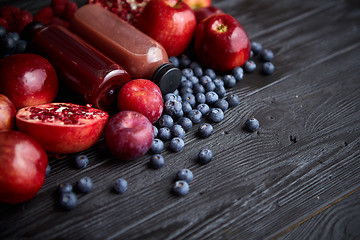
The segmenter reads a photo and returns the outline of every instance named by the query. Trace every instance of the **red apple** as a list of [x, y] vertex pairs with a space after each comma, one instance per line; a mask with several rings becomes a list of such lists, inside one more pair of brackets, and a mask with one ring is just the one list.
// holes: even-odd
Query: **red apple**
[[20, 132], [12, 130], [0, 132], [0, 202], [15, 204], [26, 201], [34, 197], [43, 185], [45, 178], [45, 173], [48, 162], [48, 158], [44, 149], [32, 138]]
[[152, 142], [154, 138], [154, 132], [153, 127], [151, 123], [145, 116], [140, 113], [133, 111], [121, 111], [110, 118], [105, 128], [104, 134], [105, 142], [109, 150], [114, 157], [121, 160], [126, 161], [131, 161], [136, 159], [146, 154], [149, 150], [151, 146]]
[[142, 114], [148, 118], [151, 123], [155, 123], [160, 117], [163, 111], [163, 100], [161, 91], [159, 87], [153, 82], [149, 80], [145, 79], [135, 79], [125, 84], [120, 90], [118, 96], [118, 109], [121, 111], [130, 110], [138, 112]]
[[209, 17], [200, 23], [196, 28], [194, 50], [198, 60], [203, 66], [212, 68], [218, 71], [225, 71], [230, 70], [237, 66], [241, 66], [249, 59], [251, 47], [249, 39], [244, 29], [236, 19], [230, 15], [226, 14], [217, 14]]
[[0, 92], [7, 96], [13, 103], [16, 109], [27, 106], [40, 104], [44, 103], [48, 103], [54, 100], [58, 91], [58, 79], [55, 71], [52, 65], [44, 58], [35, 54], [25, 53], [27, 54], [15, 54], [1, 59], [0, 64]]
[[220, 14], [224, 12], [220, 9], [214, 6], [208, 6], [206, 7], [202, 7], [195, 10], [194, 10], [197, 22], [198, 25], [201, 21], [202, 21], [208, 17], [213, 15], [216, 14]]
[[191, 7], [191, 8], [195, 10], [201, 8], [210, 6], [212, 1], [210, 0], [185, 0], [183, 1]]
[[31, 136], [41, 144], [47, 152], [65, 154], [79, 152], [88, 149], [98, 141], [101, 135], [108, 118], [108, 114], [104, 111], [87, 106], [83, 106], [69, 103], [51, 103], [26, 107], [19, 110], [16, 115], [16, 123], [19, 130]]
[[5, 130], [13, 129], [14, 127], [15, 120], [16, 110], [13, 104], [5, 95], [1, 94], [0, 95], [0, 131]]
[[177, 56], [184, 52], [190, 43], [196, 27], [196, 19], [193, 10], [185, 3], [180, 0], [152, 0], [147, 3], [143, 10], [140, 14], [136, 26], [137, 28], [157, 41], [164, 47], [169, 56]]

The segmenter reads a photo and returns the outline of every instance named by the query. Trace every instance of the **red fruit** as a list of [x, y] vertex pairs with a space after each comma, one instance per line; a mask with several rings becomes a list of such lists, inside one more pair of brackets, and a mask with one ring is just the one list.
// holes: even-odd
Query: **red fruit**
[[0, 26], [3, 26], [8, 32], [9, 28], [9, 25], [6, 19], [5, 18], [1, 18], [0, 16]]
[[35, 21], [39, 21], [47, 25], [49, 25], [50, 22], [52, 17], [54, 17], [54, 13], [53, 9], [49, 6], [46, 6], [41, 9], [35, 14], [34, 19]]
[[105, 128], [104, 135], [105, 141], [108, 148], [112, 155], [116, 158], [125, 161], [131, 161], [136, 159], [146, 154], [149, 150], [151, 146], [152, 142], [154, 138], [154, 134], [153, 127], [151, 123], [145, 116], [140, 113], [132, 111], [123, 111], [116, 114], [110, 119]]
[[45, 173], [48, 162], [48, 158], [44, 150], [39, 143], [38, 143], [32, 138], [20, 132], [11, 130], [0, 132], [0, 202], [13, 204], [27, 201], [35, 196], [43, 185], [45, 178]]
[[138, 21], [136, 25], [137, 28], [157, 41], [164, 47], [169, 56], [177, 56], [184, 52], [190, 43], [196, 27], [196, 19], [193, 10], [185, 3], [180, 0], [151, 0], [144, 8], [138, 18]]
[[183, 1], [191, 7], [191, 8], [195, 10], [203, 7], [207, 7], [210, 6], [212, 1], [210, 0], [185, 0]]
[[31, 13], [30, 12], [26, 10], [22, 10], [20, 14], [16, 16], [14, 24], [14, 31], [20, 33], [25, 26], [29, 23], [33, 21], [33, 17]]
[[61, 17], [63, 13], [68, 2], [68, 0], [52, 0], [51, 5], [53, 9], [56, 16]]
[[50, 21], [49, 25], [57, 25], [67, 28], [69, 27], [69, 22], [62, 19], [58, 17], [52, 17]]
[[62, 19], [67, 20], [65, 21], [70, 21], [77, 10], [78, 8], [77, 4], [75, 2], [69, 1], [66, 5], [66, 6], [62, 15]]
[[155, 123], [160, 117], [163, 111], [163, 100], [161, 91], [159, 87], [153, 82], [149, 80], [143, 79], [137, 79], [129, 82], [124, 85], [120, 90], [118, 96], [118, 108], [120, 111], [129, 110], [135, 111], [140, 113], [147, 117], [151, 123]]
[[108, 114], [105, 112], [94, 108], [68, 103], [51, 103], [41, 105], [26, 107], [19, 110], [16, 115], [16, 123], [20, 131], [25, 133], [31, 136], [39, 142], [44, 147], [47, 152], [65, 154], [79, 152], [88, 149], [98, 141], [101, 136], [104, 127], [108, 119]]
[[7, 96], [15, 106], [16, 109], [26, 106], [34, 105], [51, 102], [55, 99], [58, 91], [58, 79], [55, 71], [51, 64], [44, 58], [35, 54], [15, 54], [2, 59], [0, 62], [0, 92]]
[[250, 41], [245, 31], [235, 18], [227, 14], [217, 14], [209, 17], [200, 23], [196, 28], [194, 49], [198, 61], [205, 67], [209, 67], [219, 71], [227, 71], [237, 66], [241, 66], [249, 59], [251, 50]]
[[195, 12], [196, 19], [198, 24], [202, 21], [208, 17], [213, 15], [216, 14], [220, 14], [224, 12], [220, 9], [216, 7], [212, 6], [207, 6], [209, 7], [204, 7], [196, 9]]
[[13, 23], [16, 17], [21, 14], [21, 9], [15, 6], [2, 6], [0, 10], [0, 17], [6, 19], [9, 25]]
[[5, 95], [1, 94], [0, 95], [0, 131], [12, 129], [14, 128], [15, 118], [16, 110], [14, 105], [13, 104]]

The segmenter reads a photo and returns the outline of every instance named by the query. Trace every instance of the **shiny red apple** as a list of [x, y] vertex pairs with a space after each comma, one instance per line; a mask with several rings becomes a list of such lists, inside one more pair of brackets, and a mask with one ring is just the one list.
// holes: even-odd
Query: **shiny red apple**
[[195, 10], [201, 8], [210, 6], [212, 1], [210, 0], [182, 0], [187, 4], [191, 7], [191, 8]]
[[14, 128], [15, 120], [16, 110], [13, 104], [5, 95], [1, 94], [0, 95], [0, 131], [5, 130], [13, 129]]
[[244, 29], [236, 19], [230, 15], [226, 14], [215, 14], [202, 21], [196, 28], [195, 37], [194, 49], [197, 59], [203, 66], [212, 68], [218, 71], [227, 71], [237, 66], [241, 66], [249, 59], [251, 47], [249, 39]]
[[139, 15], [137, 24], [134, 26], [160, 43], [165, 49], [169, 56], [177, 56], [184, 52], [190, 43], [196, 27], [196, 19], [193, 10], [185, 3], [180, 0], [151, 0], [146, 5], [143, 10]]
[[0, 92], [8, 97], [14, 105], [16, 109], [20, 109], [22, 107], [50, 102], [54, 100], [58, 91], [58, 79], [55, 71], [52, 65], [44, 58], [36, 54], [24, 53], [26, 54], [15, 54], [1, 59], [0, 64]]
[[35, 196], [43, 185], [45, 178], [45, 173], [48, 162], [48, 158], [45, 151], [39, 143], [29, 136], [17, 131], [11, 130], [0, 132], [0, 202], [13, 204], [27, 201]]
[[149, 120], [145, 116], [140, 113], [133, 111], [121, 111], [110, 118], [105, 128], [104, 133], [105, 142], [109, 150], [114, 157], [121, 160], [126, 161], [131, 161], [136, 159], [146, 154], [149, 150], [151, 146], [152, 142], [154, 138], [154, 133], [153, 126]]
[[197, 24], [198, 24], [202, 21], [208, 17], [213, 15], [216, 14], [220, 14], [224, 12], [220, 9], [214, 6], [208, 6], [206, 7], [202, 7], [194, 10], [197, 22]]

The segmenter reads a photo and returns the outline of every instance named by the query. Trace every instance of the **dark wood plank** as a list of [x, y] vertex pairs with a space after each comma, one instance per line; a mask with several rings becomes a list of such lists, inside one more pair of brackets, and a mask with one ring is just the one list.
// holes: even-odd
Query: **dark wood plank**
[[[237, 17], [251, 37], [274, 51], [276, 71], [272, 76], [264, 77], [257, 73], [247, 75], [242, 82], [228, 92], [240, 94], [242, 100], [240, 105], [226, 112], [226, 118], [222, 123], [214, 125], [216, 131], [209, 139], [201, 140], [195, 136], [196, 128], [189, 132], [185, 139], [186, 146], [183, 152], [175, 154], [165, 151], [166, 166], [158, 171], [147, 168], [148, 154], [134, 163], [120, 163], [113, 160], [106, 151], [103, 141], [85, 152], [90, 157], [90, 166], [82, 171], [74, 169], [71, 164], [74, 154], [62, 159], [51, 158], [50, 163], [53, 170], [39, 194], [28, 202], [13, 206], [0, 204], [0, 239], [213, 239], [262, 239], [280, 236], [290, 230], [295, 229], [283, 237], [293, 237], [300, 229], [293, 228], [309, 218], [359, 188], [359, 155], [360, 147], [359, 130], [360, 84], [357, 77], [360, 73], [359, 53], [360, 49], [360, 37], [358, 33], [360, 12], [351, 1], [313, 1], [308, 3], [293, 1], [224, 1], [213, 1], [218, 6]], [[63, 212], [56, 207], [55, 190], [58, 183], [75, 181], [85, 175], [92, 177], [95, 184], [94, 191], [86, 195], [79, 195], [79, 206], [71, 212]], [[176, 171], [181, 168], [190, 168], [196, 175], [189, 194], [183, 198], [174, 197], [170, 191]], [[197, 164], [195, 157], [202, 147], [209, 147], [215, 151], [215, 160], [206, 166]], [[129, 182], [129, 191], [120, 197], [111, 192], [111, 184], [118, 177], [125, 177]], [[260, 120], [261, 126], [259, 132], [253, 134], [245, 132], [242, 127], [244, 120], [253, 114]], [[350, 201], [335, 206], [353, 206], [357, 198], [344, 198]], [[334, 212], [334, 219], [342, 219], [344, 215]], [[330, 229], [326, 228], [325, 236], [334, 236]], [[359, 215], [355, 212], [350, 219], [358, 219]], [[319, 234], [315, 229], [311, 236]]]

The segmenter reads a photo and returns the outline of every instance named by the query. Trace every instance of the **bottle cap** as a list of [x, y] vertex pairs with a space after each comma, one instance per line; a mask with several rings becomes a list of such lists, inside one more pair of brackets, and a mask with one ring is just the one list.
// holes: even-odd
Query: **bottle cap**
[[153, 81], [158, 85], [163, 95], [167, 94], [168, 93], [173, 92], [177, 89], [180, 84], [182, 75], [182, 73], [180, 70], [170, 63], [165, 63], [161, 65], [160, 65], [158, 69], [155, 72], [153, 77]]

